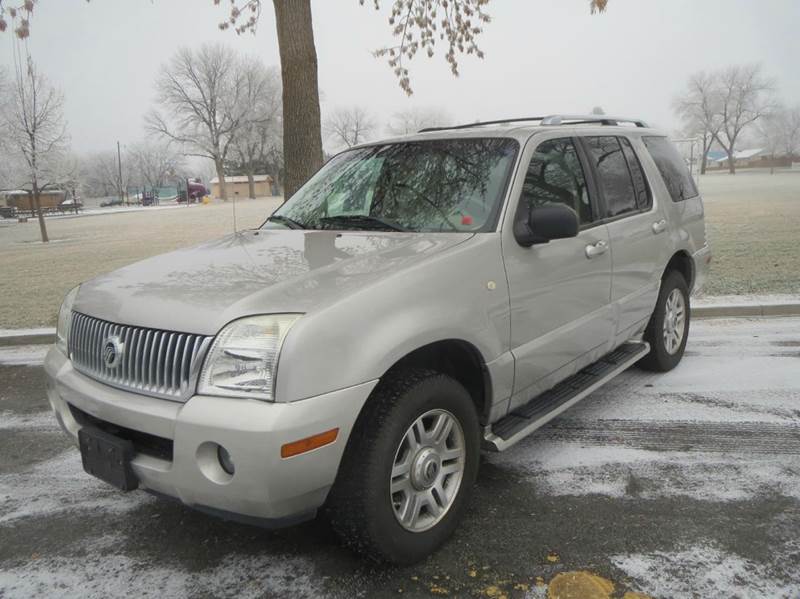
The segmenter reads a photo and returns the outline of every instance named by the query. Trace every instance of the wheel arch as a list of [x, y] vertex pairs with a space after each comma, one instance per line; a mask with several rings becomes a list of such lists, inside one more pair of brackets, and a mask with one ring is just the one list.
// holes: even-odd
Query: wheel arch
[[679, 250], [672, 255], [666, 266], [662, 275], [662, 280], [666, 277], [669, 272], [676, 271], [680, 273], [684, 278], [691, 294], [694, 284], [695, 268], [693, 260], [689, 253], [684, 250]]
[[486, 424], [492, 403], [492, 384], [491, 375], [479, 349], [470, 342], [459, 339], [444, 339], [426, 344], [411, 351], [399, 359], [382, 375], [381, 379], [407, 368], [424, 368], [431, 369], [451, 377], [463, 385], [473, 399], [481, 424]]

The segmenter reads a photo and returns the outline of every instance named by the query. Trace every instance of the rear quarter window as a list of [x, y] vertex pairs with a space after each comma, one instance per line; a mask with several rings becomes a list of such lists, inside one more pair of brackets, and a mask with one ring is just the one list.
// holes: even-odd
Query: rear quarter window
[[684, 161], [672, 143], [665, 137], [645, 136], [641, 139], [656, 165], [673, 201], [677, 202], [698, 196], [699, 192]]

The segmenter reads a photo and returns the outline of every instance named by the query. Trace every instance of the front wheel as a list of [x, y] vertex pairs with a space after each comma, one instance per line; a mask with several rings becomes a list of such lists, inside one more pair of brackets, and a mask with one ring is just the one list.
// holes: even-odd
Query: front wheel
[[393, 374], [381, 381], [359, 417], [350, 439], [328, 502], [328, 512], [333, 526], [346, 545], [375, 560], [399, 564], [412, 564], [429, 555], [451, 535], [463, 513], [477, 474], [479, 457], [479, 428], [476, 410], [471, 397], [462, 385], [447, 375], [420, 369], [411, 369]]
[[690, 320], [690, 304], [688, 286], [682, 274], [676, 271], [671, 271], [663, 278], [655, 308], [644, 334], [644, 340], [650, 344], [650, 352], [637, 363], [646, 370], [665, 372], [674, 368], [682, 359], [688, 337]]

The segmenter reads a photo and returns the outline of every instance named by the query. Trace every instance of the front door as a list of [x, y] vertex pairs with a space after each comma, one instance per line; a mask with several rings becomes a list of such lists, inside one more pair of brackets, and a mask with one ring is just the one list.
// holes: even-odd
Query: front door
[[515, 384], [510, 409], [522, 404], [606, 352], [612, 340], [614, 325], [610, 304], [611, 282], [611, 251], [607, 226], [599, 223], [602, 211], [595, 203], [596, 194], [589, 185], [588, 164], [583, 150], [573, 137], [542, 137], [534, 149], [526, 148], [527, 169], [523, 183], [514, 186], [519, 199], [509, 205], [517, 219], [532, 207], [555, 202], [566, 203], [579, 215], [580, 231], [577, 237], [526, 247], [519, 245], [505, 227], [503, 250], [510, 292], [511, 326], [511, 349], [515, 359]]

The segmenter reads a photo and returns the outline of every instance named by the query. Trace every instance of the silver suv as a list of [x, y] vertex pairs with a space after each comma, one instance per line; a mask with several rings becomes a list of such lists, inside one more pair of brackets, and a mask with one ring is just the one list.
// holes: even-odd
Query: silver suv
[[373, 558], [410, 564], [435, 550], [453, 531], [465, 510], [478, 469], [480, 451], [504, 451], [635, 363], [649, 370], [668, 371], [680, 362], [689, 332], [689, 296], [703, 282], [710, 256], [705, 237], [702, 201], [681, 157], [665, 135], [639, 121], [603, 116], [553, 116], [444, 128], [352, 148], [336, 156], [258, 228], [133, 264], [80, 285], [68, 294], [59, 313], [57, 343], [47, 355], [48, 395], [59, 424], [78, 441], [85, 471], [127, 492], [138, 487], [215, 515], [274, 527], [311, 519], [322, 507], [345, 543]]

